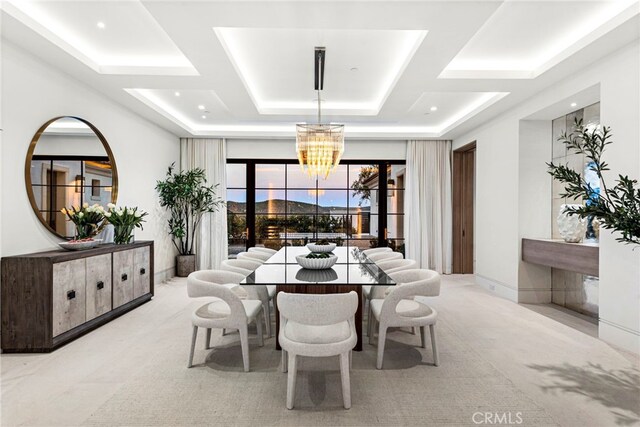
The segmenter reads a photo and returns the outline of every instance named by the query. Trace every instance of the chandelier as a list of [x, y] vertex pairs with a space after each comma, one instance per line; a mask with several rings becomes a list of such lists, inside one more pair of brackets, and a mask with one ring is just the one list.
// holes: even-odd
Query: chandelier
[[344, 151], [344, 125], [332, 124], [321, 124], [321, 99], [320, 92], [323, 88], [324, 79], [325, 47], [315, 47], [315, 88], [317, 92], [318, 110], [318, 124], [296, 124], [296, 147], [298, 159], [302, 168], [310, 177], [314, 176], [326, 178], [338, 165]]

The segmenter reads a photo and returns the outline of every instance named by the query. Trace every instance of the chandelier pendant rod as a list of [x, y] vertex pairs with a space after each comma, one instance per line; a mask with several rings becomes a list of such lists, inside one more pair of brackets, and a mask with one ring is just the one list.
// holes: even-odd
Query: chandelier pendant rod
[[318, 102], [318, 124], [321, 124], [321, 104], [320, 91], [319, 88], [317, 92]]

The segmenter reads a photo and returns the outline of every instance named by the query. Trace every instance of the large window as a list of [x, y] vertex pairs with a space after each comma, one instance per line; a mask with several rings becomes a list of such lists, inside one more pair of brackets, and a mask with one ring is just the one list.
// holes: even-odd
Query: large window
[[229, 253], [231, 257], [251, 246], [261, 246], [278, 249], [285, 245], [300, 246], [312, 241], [325, 239], [343, 246], [354, 246], [366, 248], [388, 245], [398, 251], [404, 251], [403, 217], [404, 191], [404, 162], [395, 163], [375, 161], [343, 161], [326, 179], [307, 176], [295, 161], [264, 162], [253, 160], [230, 160], [227, 166], [227, 202], [229, 233]]

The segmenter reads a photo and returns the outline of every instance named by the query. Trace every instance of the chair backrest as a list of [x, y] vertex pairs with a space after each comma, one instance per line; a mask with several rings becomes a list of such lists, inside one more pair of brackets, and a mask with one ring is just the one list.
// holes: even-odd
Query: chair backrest
[[189, 297], [215, 297], [220, 299], [230, 306], [231, 317], [246, 318], [246, 314], [240, 298], [227, 284], [238, 284], [246, 277], [241, 274], [233, 272], [218, 270], [200, 270], [190, 274], [187, 279], [187, 288]]
[[277, 304], [281, 315], [286, 319], [299, 323], [307, 325], [330, 325], [346, 321], [352, 321], [358, 306], [358, 295], [353, 291], [348, 293], [330, 294], [298, 294], [282, 292], [278, 293], [277, 298]]
[[383, 260], [387, 260], [402, 259], [403, 257], [402, 253], [389, 251], [387, 252], [382, 252], [374, 253], [370, 255], [367, 255], [367, 258], [371, 261], [375, 263], [376, 263]]
[[415, 260], [407, 259], [386, 259], [376, 263], [378, 267], [388, 274], [400, 271], [406, 270], [413, 269], [417, 268], [417, 263]]
[[221, 270], [236, 272], [247, 276], [257, 269], [262, 263], [255, 261], [246, 258], [245, 259], [241, 259], [223, 260], [220, 267]]
[[407, 319], [400, 315], [396, 312], [396, 307], [401, 300], [406, 299], [412, 299], [416, 296], [424, 296], [431, 297], [438, 296], [440, 292], [440, 276], [436, 271], [424, 269], [412, 269], [389, 274], [389, 276], [398, 284], [394, 287], [389, 287], [390, 291], [385, 298], [381, 311], [381, 315], [390, 320], [397, 319]]
[[256, 251], [252, 251], [254, 252], [241, 252], [237, 254], [237, 259], [247, 259], [257, 261], [261, 263], [263, 263], [269, 259], [272, 255], [262, 252]]
[[434, 297], [439, 295], [440, 291], [440, 276], [436, 271], [425, 269], [411, 269], [390, 273], [389, 276], [396, 282], [396, 286], [392, 288], [391, 294], [403, 294], [402, 298], [406, 299], [412, 296], [419, 296]]
[[238, 273], [239, 274], [241, 274], [246, 277], [247, 276], [252, 272], [251, 270], [229, 264], [226, 262], [230, 260], [225, 260], [221, 262], [220, 268], [221, 270]]
[[[223, 260], [220, 267], [222, 270], [235, 272], [241, 274], [245, 277], [251, 274], [256, 269], [262, 265], [259, 261], [246, 258], [244, 259]], [[243, 285], [244, 292], [243, 295], [248, 299], [256, 299], [265, 302], [269, 302], [268, 290], [265, 285]]]
[[276, 250], [264, 247], [252, 247], [248, 249], [248, 252], [262, 252], [267, 253], [271, 255], [275, 255], [278, 251]]
[[390, 252], [393, 250], [389, 247], [376, 247], [378, 248], [373, 248], [362, 251], [364, 254], [368, 256], [368, 255], [381, 252]]

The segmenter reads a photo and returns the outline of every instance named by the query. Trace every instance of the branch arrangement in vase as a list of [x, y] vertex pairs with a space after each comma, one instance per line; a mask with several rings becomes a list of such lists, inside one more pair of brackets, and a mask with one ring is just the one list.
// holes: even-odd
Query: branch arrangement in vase
[[134, 228], [144, 229], [142, 225], [145, 221], [144, 217], [148, 215], [148, 213], [136, 207], [118, 207], [110, 202], [107, 206], [108, 207], [108, 211], [104, 213], [107, 221], [114, 226], [114, 243], [119, 244], [124, 244], [131, 243], [133, 236], [133, 232]]
[[216, 195], [216, 185], [207, 185], [205, 171], [199, 168], [178, 172], [174, 172], [175, 164], [171, 164], [168, 169], [165, 180], [158, 181], [156, 187], [160, 200], [160, 205], [169, 210], [170, 216], [168, 221], [169, 233], [173, 237], [173, 242], [180, 255], [194, 255], [194, 245], [198, 229], [204, 214], [214, 212], [224, 206], [224, 201]]
[[73, 206], [69, 208], [63, 208], [59, 211], [68, 217], [69, 220], [75, 224], [75, 235], [74, 240], [87, 239], [92, 238], [100, 232], [103, 226], [106, 212], [102, 206], [95, 204], [90, 206], [88, 203], [84, 203], [82, 206], [77, 208]]
[[613, 187], [608, 187], [602, 173], [610, 170], [607, 163], [602, 160], [602, 155], [607, 145], [612, 144], [610, 127], [599, 127], [591, 129], [583, 124], [582, 120], [576, 120], [574, 129], [570, 134], [564, 133], [557, 139], [566, 145], [567, 149], [571, 152], [585, 155], [588, 160], [588, 164], [591, 171], [595, 172], [600, 181], [601, 192], [594, 189], [590, 183], [586, 181], [580, 172], [572, 169], [565, 165], [557, 165], [553, 163], [548, 163], [548, 173], [556, 180], [566, 185], [564, 191], [560, 196], [566, 198], [585, 201], [584, 205], [568, 207], [566, 211], [569, 215], [578, 215], [582, 218], [595, 218], [599, 220], [601, 227], [620, 232], [621, 236], [615, 239], [620, 242], [640, 245], [640, 188], [637, 188], [638, 181], [619, 174]]

